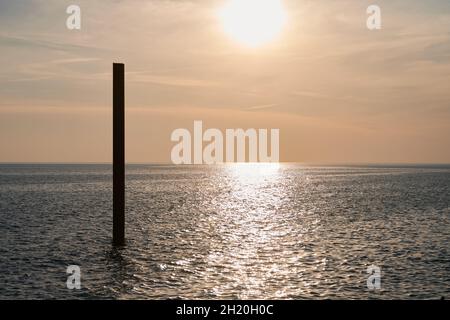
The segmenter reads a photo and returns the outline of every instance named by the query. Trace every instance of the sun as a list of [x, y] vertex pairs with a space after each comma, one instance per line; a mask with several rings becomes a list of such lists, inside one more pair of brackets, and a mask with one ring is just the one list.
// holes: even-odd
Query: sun
[[282, 30], [286, 22], [286, 13], [281, 0], [230, 0], [219, 10], [219, 16], [222, 22], [224, 30], [231, 38], [247, 46], [252, 47], [260, 46], [274, 39]]

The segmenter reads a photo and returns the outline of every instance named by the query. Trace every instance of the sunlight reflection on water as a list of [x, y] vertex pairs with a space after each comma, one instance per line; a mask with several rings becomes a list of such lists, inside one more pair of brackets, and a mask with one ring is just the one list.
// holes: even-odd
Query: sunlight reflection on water
[[[229, 164], [218, 166], [203, 166], [137, 165], [127, 167], [127, 247], [120, 249], [111, 249], [111, 167], [99, 165], [73, 166], [16, 167], [0, 166], [0, 226], [3, 236], [0, 241], [0, 248], [2, 257], [0, 279], [5, 284], [0, 297], [55, 298], [243, 298], [433, 298], [449, 295], [450, 286], [446, 276], [449, 272], [450, 214], [450, 168], [308, 167], [292, 164]], [[83, 289], [78, 292], [65, 290], [65, 267], [70, 264], [80, 264], [83, 274]], [[383, 269], [382, 291], [370, 293], [366, 287], [366, 267], [373, 264], [379, 265]]]

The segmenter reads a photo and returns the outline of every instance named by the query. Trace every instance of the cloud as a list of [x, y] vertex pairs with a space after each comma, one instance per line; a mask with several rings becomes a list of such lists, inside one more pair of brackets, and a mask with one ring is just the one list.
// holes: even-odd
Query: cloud
[[204, 80], [192, 78], [182, 77], [174, 75], [172, 76], [162, 75], [158, 75], [152, 74], [148, 72], [127, 72], [127, 81], [130, 83], [146, 83], [159, 85], [179, 87], [206, 87], [212, 87], [220, 85], [213, 81]]
[[427, 46], [423, 49], [422, 54], [422, 58], [427, 61], [430, 61], [436, 63], [442, 64], [446, 64], [450, 63], [450, 36], [449, 34], [449, 38], [444, 41], [434, 43]]
[[41, 39], [37, 36], [30, 37], [20, 36], [14, 36], [10, 35], [0, 34], [0, 46], [20, 47], [27, 49], [34, 49], [39, 48], [57, 51], [70, 52], [77, 53], [75, 52], [100, 51], [105, 51], [105, 49], [99, 47], [88, 45], [80, 45], [59, 41], [54, 41]]
[[8, 77], [5, 81], [8, 82], [19, 82], [40, 81], [52, 79], [60, 79], [64, 78], [79, 79], [98, 79], [101, 75], [89, 72], [85, 73], [81, 72], [79, 69], [80, 64], [85, 64], [94, 63], [100, 61], [100, 58], [77, 57], [73, 58], [56, 59], [52, 60], [20, 64], [17, 68], [18, 72], [15, 72], [13, 76]]
[[262, 105], [259, 105], [251, 106], [243, 109], [252, 111], [259, 110], [273, 108], [279, 106], [279, 104], [266, 104]]

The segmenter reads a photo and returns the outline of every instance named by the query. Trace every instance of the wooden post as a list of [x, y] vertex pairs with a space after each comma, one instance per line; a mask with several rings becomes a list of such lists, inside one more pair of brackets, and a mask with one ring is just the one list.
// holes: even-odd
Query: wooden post
[[124, 64], [120, 63], [114, 63], [113, 66], [113, 245], [117, 246], [121, 246], [125, 245], [125, 107]]

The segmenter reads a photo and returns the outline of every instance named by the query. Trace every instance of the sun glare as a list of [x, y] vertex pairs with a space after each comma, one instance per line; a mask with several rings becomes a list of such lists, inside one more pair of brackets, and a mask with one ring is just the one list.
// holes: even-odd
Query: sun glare
[[221, 9], [219, 13], [225, 31], [230, 37], [243, 44], [252, 47], [263, 45], [276, 37], [281, 32], [286, 21], [286, 13], [281, 0], [229, 0]]

